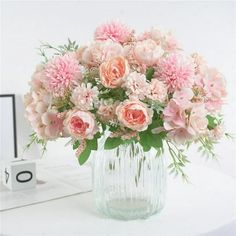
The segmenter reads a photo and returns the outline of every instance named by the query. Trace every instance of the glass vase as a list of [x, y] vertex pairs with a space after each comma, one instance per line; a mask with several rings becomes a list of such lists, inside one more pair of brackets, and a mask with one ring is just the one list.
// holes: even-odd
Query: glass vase
[[146, 218], [158, 212], [163, 208], [165, 200], [166, 184], [166, 170], [163, 156], [158, 156], [155, 148], [145, 153], [140, 143], [131, 142], [131, 143], [122, 145], [110, 150], [104, 150], [104, 143], [99, 145], [99, 150], [94, 153], [93, 180], [93, 191], [96, 207], [99, 212], [109, 217], [119, 219], [126, 220]]

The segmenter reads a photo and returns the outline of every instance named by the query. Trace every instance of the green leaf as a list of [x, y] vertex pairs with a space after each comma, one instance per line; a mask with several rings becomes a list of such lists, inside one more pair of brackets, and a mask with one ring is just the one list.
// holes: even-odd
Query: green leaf
[[140, 138], [140, 143], [143, 147], [144, 151], [149, 151], [151, 147], [158, 149], [163, 147], [163, 141], [162, 141], [165, 136], [165, 134], [163, 132], [158, 134], [154, 134], [149, 130], [142, 132], [139, 134]]
[[218, 124], [218, 121], [215, 117], [208, 115], [206, 117], [208, 120], [208, 129], [211, 130], [215, 128]]
[[105, 142], [104, 148], [108, 150], [109, 149], [113, 149], [117, 147], [121, 144], [123, 144], [123, 140], [121, 138], [115, 137], [114, 138], [108, 137]]
[[97, 150], [98, 146], [97, 142], [97, 138], [93, 138], [92, 140], [86, 140], [86, 146], [92, 150]]
[[147, 68], [146, 71], [146, 79], [150, 81], [153, 77], [155, 71], [153, 67], [149, 67], [151, 68]]
[[73, 150], [77, 149], [79, 147], [80, 143], [79, 139], [78, 141], [77, 139], [73, 144]]
[[87, 146], [83, 152], [82, 152], [78, 158], [79, 164], [82, 165], [87, 161], [90, 155], [91, 151], [92, 150], [88, 147]]

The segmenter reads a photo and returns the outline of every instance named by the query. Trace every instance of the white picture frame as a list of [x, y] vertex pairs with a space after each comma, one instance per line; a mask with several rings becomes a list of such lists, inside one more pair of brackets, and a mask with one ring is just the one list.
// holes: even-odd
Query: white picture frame
[[0, 94], [0, 161], [8, 162], [14, 160], [18, 157], [17, 148], [17, 136], [16, 117], [15, 98], [15, 94]]

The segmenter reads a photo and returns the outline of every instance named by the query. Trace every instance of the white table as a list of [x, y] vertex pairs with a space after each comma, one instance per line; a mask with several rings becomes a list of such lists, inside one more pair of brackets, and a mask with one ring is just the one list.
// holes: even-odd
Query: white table
[[121, 221], [106, 218], [97, 214], [94, 208], [91, 193], [80, 194], [39, 204], [24, 207], [3, 212], [1, 212], [1, 231], [2, 235], [23, 236], [36, 236], [40, 235], [51, 236], [58, 236], [62, 235], [69, 236], [73, 235], [84, 236], [137, 236], [141, 235], [150, 236], [194, 236], [198, 235], [217, 236], [231, 236], [236, 235], [236, 201], [235, 180], [225, 175], [213, 170], [200, 166], [191, 166], [188, 170], [192, 184], [185, 184], [179, 179], [175, 179], [169, 178], [169, 182], [167, 202], [165, 207], [161, 214], [153, 216], [147, 220]]

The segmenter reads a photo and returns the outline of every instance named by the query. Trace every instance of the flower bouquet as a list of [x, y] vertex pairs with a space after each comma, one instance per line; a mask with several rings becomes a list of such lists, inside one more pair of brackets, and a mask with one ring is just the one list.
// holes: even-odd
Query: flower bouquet
[[[26, 116], [35, 132], [31, 135], [31, 142], [42, 143], [44, 150], [48, 141], [68, 136], [80, 164], [84, 164], [92, 152], [101, 148], [105, 152], [111, 150], [121, 151], [121, 146], [125, 147], [122, 154], [117, 154], [120, 160], [127, 155], [127, 150], [131, 151], [135, 149], [132, 154], [134, 159], [141, 153], [141, 157], [137, 161], [135, 178], [136, 188], [141, 176], [140, 172], [148, 160], [147, 153], [151, 151], [154, 157], [163, 156], [164, 150], [169, 152], [172, 161], [169, 166], [171, 173], [180, 174], [186, 178], [183, 168], [188, 160], [183, 150], [191, 144], [199, 145], [199, 149], [206, 155], [215, 156], [213, 148], [216, 141], [224, 135], [223, 120], [221, 109], [226, 96], [225, 81], [221, 73], [216, 69], [208, 66], [202, 57], [196, 53], [189, 55], [185, 54], [171, 32], [164, 32], [157, 28], [153, 28], [141, 34], [136, 34], [134, 30], [118, 21], [113, 21], [100, 26], [95, 30], [94, 39], [89, 45], [78, 46], [75, 41], [68, 40], [68, 44], [55, 47], [47, 43], [42, 43], [39, 51], [44, 60], [36, 68], [30, 83], [31, 88], [29, 93], [25, 95]], [[115, 169], [112, 162], [108, 162], [109, 171]], [[131, 161], [126, 158], [124, 164]], [[110, 153], [107, 160], [111, 158]]]

